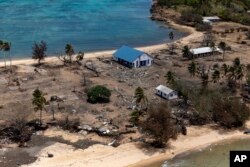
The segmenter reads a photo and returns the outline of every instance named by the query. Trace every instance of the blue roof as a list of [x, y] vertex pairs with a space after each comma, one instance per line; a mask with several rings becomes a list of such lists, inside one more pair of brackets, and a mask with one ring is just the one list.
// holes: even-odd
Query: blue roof
[[119, 58], [131, 63], [133, 62], [139, 57], [144, 54], [146, 53], [143, 52], [129, 47], [124, 45], [115, 52], [114, 55], [117, 58]]

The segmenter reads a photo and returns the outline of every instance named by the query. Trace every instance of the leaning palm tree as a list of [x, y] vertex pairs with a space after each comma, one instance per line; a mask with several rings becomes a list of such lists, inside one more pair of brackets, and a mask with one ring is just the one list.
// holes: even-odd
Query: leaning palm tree
[[170, 72], [169, 70], [165, 76], [166, 80], [167, 78], [167, 83], [169, 84], [173, 84], [175, 81], [175, 73], [171, 71]]
[[224, 62], [226, 48], [227, 46], [225, 42], [221, 41], [218, 46], [219, 46], [220, 50], [221, 48], [223, 52], [223, 60]]
[[147, 106], [146, 107], [147, 110], [148, 100], [145, 94], [144, 95], [144, 90], [140, 87], [138, 87], [135, 91], [135, 96], [134, 94], [136, 104], [139, 105], [140, 103], [141, 107], [143, 105]]
[[197, 71], [197, 67], [195, 62], [193, 61], [189, 64], [188, 69], [188, 70], [192, 77], [194, 77]]
[[74, 49], [72, 45], [70, 44], [66, 44], [65, 48], [65, 52], [69, 58], [69, 63], [72, 63], [72, 57], [74, 53]]

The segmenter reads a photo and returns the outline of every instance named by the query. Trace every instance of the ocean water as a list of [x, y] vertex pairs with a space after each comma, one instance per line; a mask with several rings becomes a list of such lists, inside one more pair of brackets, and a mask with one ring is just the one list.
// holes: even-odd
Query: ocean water
[[[76, 51], [92, 51], [114, 49], [124, 44], [132, 46], [141, 46], [161, 43], [169, 41], [168, 34], [171, 30], [156, 22], [149, 19], [150, 14], [151, 0], [0, 0], [0, 7], [1, 11], [0, 18], [0, 39], [10, 41], [12, 45], [11, 54], [15, 57], [26, 57], [31, 55], [32, 51], [31, 49], [34, 42], [44, 40], [48, 45], [48, 54], [53, 55], [63, 53], [65, 44], [69, 43], [73, 45]], [[184, 33], [175, 31], [175, 35], [176, 39], [182, 37]]]
[[230, 150], [242, 150], [242, 151], [246, 150], [250, 151], [250, 139], [240, 139], [242, 140], [228, 141], [210, 146], [207, 148], [189, 153], [184, 154], [177, 156], [174, 158], [163, 163], [159, 163], [154, 166], [150, 166], [153, 167], [229, 167], [229, 154]]

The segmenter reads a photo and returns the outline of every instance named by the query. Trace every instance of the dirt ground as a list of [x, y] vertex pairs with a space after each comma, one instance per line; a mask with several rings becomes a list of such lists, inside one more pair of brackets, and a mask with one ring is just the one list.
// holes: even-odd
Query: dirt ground
[[[149, 102], [154, 104], [166, 101], [155, 95], [155, 87], [161, 84], [166, 85], [165, 75], [170, 70], [176, 73], [176, 77], [194, 84], [200, 84], [199, 78], [192, 78], [188, 72], [187, 67], [191, 61], [183, 58], [182, 53], [182, 49], [184, 45], [188, 44], [191, 48], [200, 47], [204, 38], [191, 38], [187, 41], [180, 41], [176, 42], [177, 48], [175, 54], [170, 55], [167, 49], [170, 44], [166, 45], [166, 49], [160, 50], [151, 54], [154, 58], [154, 66], [135, 69], [127, 68], [113, 61], [109, 58], [101, 58], [85, 59], [81, 65], [75, 63], [69, 66], [63, 66], [60, 61], [51, 63], [47, 63], [39, 67], [31, 65], [17, 65], [12, 67], [13, 72], [6, 72], [4, 68], [0, 68], [0, 122], [2, 125], [13, 120], [21, 114], [25, 114], [31, 120], [38, 117], [39, 113], [34, 112], [32, 104], [32, 93], [37, 87], [46, 94], [46, 99], [50, 100], [51, 96], [57, 96], [64, 101], [57, 104], [50, 103], [46, 107], [46, 111], [43, 112], [43, 119], [46, 123], [52, 119], [52, 109], [54, 108], [56, 112], [56, 119], [65, 119], [67, 115], [71, 118], [79, 118], [81, 124], [84, 124], [99, 127], [110, 121], [117, 126], [120, 131], [125, 130], [133, 107], [135, 105], [133, 96], [134, 92], [137, 87], [142, 87], [147, 95]], [[217, 44], [221, 41], [225, 42], [231, 47], [231, 51], [226, 51], [225, 57], [225, 61], [222, 61], [222, 55], [216, 55], [209, 57], [198, 58], [195, 61], [203, 65], [209, 70], [216, 64], [222, 65], [224, 63], [231, 64], [233, 59], [239, 57], [242, 63], [246, 65], [250, 63], [250, 41], [246, 39], [245, 32], [239, 32], [235, 31], [222, 35], [219, 33], [232, 28], [236, 29], [244, 26], [234, 23], [227, 23], [221, 22], [213, 25], [213, 30]], [[110, 103], [98, 104], [88, 104], [85, 89], [95, 85], [104, 85], [112, 91]], [[81, 136], [81, 139], [94, 141], [107, 144], [114, 139], [100, 137], [94, 134], [89, 134]], [[141, 135], [137, 133], [135, 134], [124, 135], [120, 142], [121, 144], [129, 142], [131, 138], [136, 138]], [[100, 76], [85, 67], [86, 63], [90, 63], [100, 70]], [[247, 44], [241, 44], [243, 40]]]

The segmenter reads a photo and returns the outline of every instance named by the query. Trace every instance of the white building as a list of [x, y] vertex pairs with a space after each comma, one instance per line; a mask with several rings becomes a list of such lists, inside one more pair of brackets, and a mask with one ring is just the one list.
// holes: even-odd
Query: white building
[[175, 91], [165, 86], [161, 85], [159, 85], [156, 89], [156, 94], [164, 98], [169, 100], [178, 98], [178, 93]]
[[200, 47], [202, 48], [198, 48], [190, 49], [190, 53], [194, 56], [192, 57], [200, 57], [209, 56], [213, 54], [220, 53], [222, 53], [221, 49], [220, 49], [217, 47], [213, 48], [209, 47]]
[[203, 23], [206, 23], [211, 25], [212, 23], [217, 22], [221, 20], [218, 16], [210, 16], [208, 17], [203, 17]]
[[133, 68], [134, 67], [136, 68], [146, 66], [151, 66], [153, 63], [153, 58], [146, 53], [127, 46], [123, 46], [117, 50], [113, 55], [113, 59], [121, 64], [122, 64], [129, 67]]

